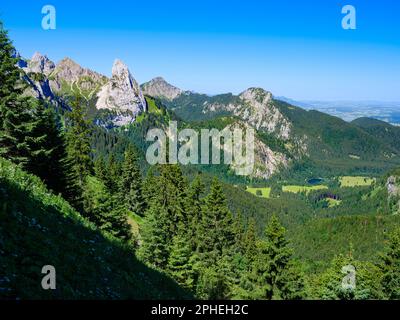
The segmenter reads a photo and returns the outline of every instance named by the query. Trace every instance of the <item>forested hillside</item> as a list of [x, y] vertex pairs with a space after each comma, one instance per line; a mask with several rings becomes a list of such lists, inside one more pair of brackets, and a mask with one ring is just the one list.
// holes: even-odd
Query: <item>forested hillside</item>
[[[6, 160], [0, 158], [0, 251], [1, 255], [0, 268], [0, 297], [4, 299], [141, 299], [179, 299], [191, 297], [190, 293], [184, 291], [168, 276], [146, 266], [136, 258], [131, 247], [108, 234], [100, 231], [96, 226], [85, 219], [62, 198], [51, 193], [38, 178], [24, 172]], [[57, 282], [57, 290], [43, 290], [40, 284], [44, 276], [41, 272], [44, 265], [51, 265], [56, 268]]]

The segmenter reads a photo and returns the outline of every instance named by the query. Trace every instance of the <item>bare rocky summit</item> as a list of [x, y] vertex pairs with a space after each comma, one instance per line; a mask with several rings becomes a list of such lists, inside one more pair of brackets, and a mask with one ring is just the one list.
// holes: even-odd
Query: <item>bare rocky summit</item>
[[43, 55], [36, 51], [31, 60], [27, 63], [27, 67], [25, 69], [26, 72], [41, 73], [45, 75], [45, 76], [49, 76], [54, 70], [55, 66], [54, 62], [50, 60], [47, 56]]
[[288, 119], [280, 112], [278, 108], [274, 106], [272, 93], [261, 88], [249, 88], [240, 94], [238, 98], [228, 103], [211, 103], [205, 102], [203, 112], [227, 111], [240, 118], [258, 130], [262, 129], [282, 139], [286, 140], [290, 138], [291, 125]]
[[145, 94], [153, 97], [162, 98], [169, 100], [172, 100], [178, 97], [183, 91], [180, 89], [170, 84], [161, 77], [157, 77], [142, 85], [142, 89], [144, 93]]
[[119, 125], [126, 124], [134, 121], [137, 115], [147, 110], [147, 105], [140, 86], [131, 74], [127, 66], [121, 61], [117, 59], [114, 63], [112, 70], [112, 77], [100, 90], [97, 95], [98, 99], [96, 105], [96, 109], [106, 109], [120, 113], [118, 114], [124, 113], [124, 117], [120, 117]]

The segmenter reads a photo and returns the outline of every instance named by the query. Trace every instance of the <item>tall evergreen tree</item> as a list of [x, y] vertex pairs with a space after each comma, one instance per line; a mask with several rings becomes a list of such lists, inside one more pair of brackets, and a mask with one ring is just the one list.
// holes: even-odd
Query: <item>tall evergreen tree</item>
[[96, 178], [92, 177], [88, 177], [83, 196], [83, 208], [86, 216], [102, 230], [103, 230], [122, 240], [129, 241], [132, 237], [131, 232], [131, 228], [127, 221], [127, 211], [117, 198], [109, 193], [109, 192], [102, 182]]
[[94, 171], [95, 175], [98, 179], [104, 183], [106, 182], [107, 178], [107, 171], [106, 164], [104, 160], [103, 156], [98, 156], [94, 162]]
[[8, 36], [0, 22], [0, 156], [8, 159], [22, 166], [26, 165], [29, 159], [29, 146], [26, 139], [30, 134], [31, 125], [33, 121], [32, 112], [32, 99], [22, 96], [27, 84], [22, 81], [22, 71], [16, 65], [19, 59], [15, 57], [16, 52]]
[[213, 253], [217, 257], [222, 256], [224, 250], [229, 248], [234, 244], [235, 238], [233, 227], [233, 220], [232, 215], [227, 206], [225, 196], [221, 185], [216, 178], [214, 179], [211, 186], [210, 192], [205, 200], [204, 213], [200, 228], [201, 228], [200, 234], [202, 235], [199, 247], [200, 252], [211, 257], [210, 254]]
[[163, 207], [161, 202], [153, 201], [150, 205], [149, 209], [147, 210], [141, 233], [142, 237], [142, 244], [139, 250], [139, 255], [144, 261], [153, 266], [165, 270], [167, 267], [170, 249], [169, 245], [170, 231], [168, 228], [169, 223], [168, 218], [168, 214], [165, 207]]
[[122, 176], [121, 174], [119, 189], [120, 197], [127, 209], [136, 214], [142, 216], [144, 215], [145, 207], [146, 205], [142, 190], [143, 185], [140, 170], [138, 166], [138, 160], [135, 152], [131, 146], [126, 150], [122, 169]]
[[257, 253], [256, 244], [257, 243], [256, 226], [255, 219], [251, 218], [249, 221], [247, 228], [243, 237], [243, 251], [244, 255], [249, 262], [250, 265], [254, 260]]
[[192, 258], [193, 252], [191, 248], [189, 240], [188, 235], [183, 224], [178, 225], [179, 232], [173, 239], [170, 254], [168, 261], [168, 270], [172, 277], [182, 286], [191, 290], [195, 289], [196, 279], [196, 273], [193, 269], [193, 262]]
[[388, 242], [386, 246], [385, 251], [382, 257], [381, 269], [383, 273], [382, 281], [382, 285], [385, 296], [389, 299], [400, 299], [400, 228], [392, 233]]
[[31, 124], [30, 136], [26, 138], [29, 148], [29, 160], [26, 166], [26, 169], [43, 179], [50, 189], [60, 193], [65, 194], [65, 185], [68, 184], [67, 178], [68, 168], [66, 160], [66, 149], [64, 140], [58, 127], [55, 113], [51, 107], [46, 107], [44, 101], [38, 99], [34, 112], [34, 117], [35, 121]]
[[119, 190], [119, 183], [121, 176], [122, 170], [120, 162], [118, 162], [114, 154], [115, 153], [111, 153], [109, 157], [108, 162], [106, 168], [107, 174], [106, 178], [105, 183], [106, 186], [113, 195], [117, 195]]
[[78, 210], [82, 210], [83, 192], [87, 177], [91, 174], [92, 168], [90, 137], [90, 122], [85, 117], [85, 113], [82, 107], [80, 98], [76, 96], [72, 104], [72, 111], [67, 116], [67, 130], [66, 134], [67, 144], [67, 153], [68, 163], [70, 164], [71, 168], [70, 176], [68, 177], [71, 182], [70, 191], [70, 201]]
[[[289, 246], [288, 242], [285, 237], [286, 230], [280, 223], [277, 217], [274, 215], [269, 222], [265, 231], [265, 240], [258, 241], [257, 245], [258, 251], [253, 264], [253, 268], [252, 277], [256, 284], [255, 297], [258, 298], [271, 300], [272, 299], [282, 299], [286, 293], [288, 296], [291, 290], [288, 286], [290, 284], [287, 277], [291, 261], [292, 254], [292, 250]], [[295, 272], [295, 269], [290, 269], [290, 272]], [[293, 273], [290, 278], [294, 278]]]
[[199, 227], [202, 221], [203, 209], [204, 202], [202, 197], [205, 187], [199, 175], [193, 180], [193, 181], [189, 189], [187, 199], [187, 213], [188, 219], [187, 231], [189, 235], [189, 240], [193, 251], [197, 249], [198, 244], [198, 240], [200, 236], [200, 232]]

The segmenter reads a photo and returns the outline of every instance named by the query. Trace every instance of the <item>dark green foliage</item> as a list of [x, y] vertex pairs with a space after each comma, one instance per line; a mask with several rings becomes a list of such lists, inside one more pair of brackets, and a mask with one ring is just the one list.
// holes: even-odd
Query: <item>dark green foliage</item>
[[27, 137], [29, 137], [31, 129], [34, 120], [32, 114], [32, 100], [22, 95], [26, 86], [22, 80], [22, 71], [16, 65], [18, 60], [15, 56], [15, 50], [6, 32], [0, 23], [0, 156], [8, 159], [17, 164], [24, 166], [29, 160], [30, 152]]
[[235, 237], [233, 231], [233, 217], [227, 206], [226, 199], [221, 185], [215, 178], [212, 184], [209, 195], [206, 197], [203, 216], [201, 224], [201, 233], [203, 238], [199, 246], [199, 251], [205, 255], [207, 255], [211, 252], [215, 252], [218, 256], [222, 255], [225, 248], [228, 248], [234, 244]]
[[[325, 272], [318, 276], [312, 287], [312, 291], [311, 295], [315, 298], [321, 299], [338, 300], [356, 300], [377, 299], [382, 298], [380, 283], [381, 274], [379, 268], [370, 263], [355, 260], [350, 253], [350, 255], [339, 255], [333, 259], [330, 267]], [[343, 282], [348, 283], [344, 278], [350, 275], [349, 268], [354, 269], [355, 281], [354, 286], [349, 287], [343, 286]]]
[[[1, 254], [0, 271], [0, 299], [110, 299], [182, 299], [190, 296], [176, 285], [172, 280], [139, 262], [129, 246], [113, 237], [99, 230], [80, 215], [61, 197], [52, 195], [38, 178], [23, 172], [7, 161], [0, 159], [0, 250]], [[50, 264], [56, 268], [57, 280], [57, 290], [43, 290], [40, 284], [43, 278], [42, 267]]]
[[109, 191], [113, 194], [117, 194], [120, 190], [120, 186], [119, 182], [121, 178], [122, 171], [122, 167], [121, 162], [119, 162], [116, 158], [114, 154], [111, 154], [109, 157], [106, 170], [107, 171], [107, 175], [105, 178], [104, 182]]
[[69, 199], [74, 206], [79, 210], [82, 210], [82, 198], [87, 177], [91, 174], [92, 168], [90, 137], [90, 123], [85, 117], [84, 111], [79, 97], [76, 97], [72, 105], [72, 111], [67, 116], [67, 129], [66, 133], [67, 147], [67, 154], [68, 162], [72, 168], [68, 178], [71, 184], [70, 186]]
[[138, 165], [138, 159], [136, 153], [130, 146], [125, 153], [124, 161], [122, 167], [122, 173], [120, 179], [119, 191], [121, 200], [127, 209], [137, 215], [143, 216], [146, 208], [146, 203], [142, 191], [142, 179], [140, 171]]
[[171, 276], [183, 287], [189, 289], [193, 291], [195, 289], [196, 273], [193, 269], [193, 261], [192, 257], [193, 253], [191, 248], [189, 239], [185, 230], [184, 226], [181, 224], [178, 229], [181, 230], [173, 239], [167, 268]]
[[386, 298], [400, 300], [400, 229], [396, 229], [390, 236], [389, 240], [387, 244], [383, 255], [382, 256], [382, 261], [380, 267], [382, 271], [382, 283], [383, 291], [386, 297]]
[[116, 196], [112, 195], [102, 183], [95, 178], [91, 177], [87, 177], [84, 194], [83, 193], [84, 205], [84, 213], [91, 221], [95, 223], [98, 228], [105, 231], [114, 236], [123, 240], [128, 241], [132, 238], [130, 227], [127, 221], [127, 211], [123, 205]]
[[191, 245], [191, 249], [193, 250], [197, 249], [198, 244], [197, 240], [200, 238], [201, 232], [201, 225], [203, 214], [203, 206], [204, 202], [202, 197], [204, 192], [205, 187], [200, 177], [201, 176], [196, 176], [189, 188], [187, 199], [187, 219], [188, 223], [187, 227], [188, 239]]
[[265, 240], [258, 241], [257, 246], [257, 254], [254, 260], [251, 278], [255, 285], [254, 298], [269, 299], [298, 299], [303, 298], [302, 293], [304, 285], [302, 278], [298, 271], [291, 262], [293, 252], [289, 245], [285, 235], [285, 230], [281, 225], [274, 215], [265, 229]]
[[166, 269], [170, 252], [170, 230], [167, 229], [171, 221], [168, 221], [168, 214], [167, 210], [160, 202], [155, 201], [149, 204], [151, 205], [147, 211], [141, 234], [143, 242], [139, 250], [139, 254], [142, 260], [155, 267], [161, 269]]
[[54, 111], [50, 106], [46, 107], [43, 101], [38, 100], [37, 105], [34, 110], [34, 121], [31, 127], [30, 134], [26, 139], [28, 144], [30, 153], [28, 162], [25, 166], [27, 170], [43, 179], [47, 186], [55, 192], [67, 195], [66, 185], [68, 184], [68, 177], [69, 167], [66, 158], [66, 148], [64, 139], [60, 132]]

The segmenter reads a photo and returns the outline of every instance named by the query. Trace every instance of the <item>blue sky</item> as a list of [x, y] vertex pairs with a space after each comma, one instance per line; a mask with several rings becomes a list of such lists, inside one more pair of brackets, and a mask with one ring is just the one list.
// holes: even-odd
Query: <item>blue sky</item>
[[[0, 4], [0, 17], [19, 51], [24, 57], [31, 57], [36, 50], [47, 55], [56, 62], [67, 55], [84, 66], [110, 76], [114, 58], [120, 58], [128, 65], [135, 78], [142, 83], [156, 76], [162, 76], [168, 81], [182, 88], [212, 94], [227, 92], [238, 93], [251, 86], [262, 87], [271, 91], [277, 96], [284, 96], [301, 100], [369, 100], [400, 101], [400, 0], [355, 0], [339, 1], [335, 0], [225, 1], [212, 0], [193, 1], [123, 0], [103, 1], [69, 1], [47, 0], [16, 1], [2, 0]], [[47, 4], [54, 5], [57, 11], [57, 30], [46, 30], [41, 29], [41, 8]], [[342, 7], [349, 4], [357, 9], [357, 30], [345, 30], [341, 28]]]

